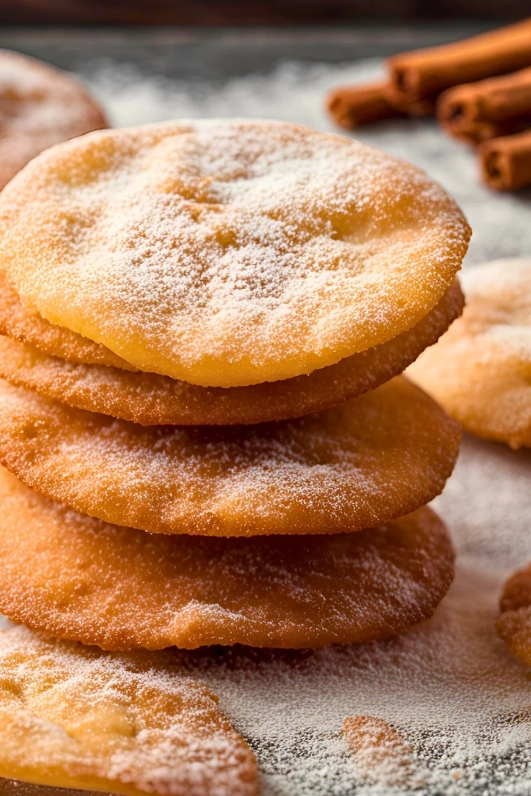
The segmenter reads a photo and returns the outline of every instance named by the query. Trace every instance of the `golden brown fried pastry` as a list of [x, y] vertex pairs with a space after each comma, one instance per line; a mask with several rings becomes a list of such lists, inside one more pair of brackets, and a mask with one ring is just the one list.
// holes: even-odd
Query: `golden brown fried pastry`
[[531, 259], [498, 260], [466, 271], [461, 278], [467, 304], [463, 314], [433, 348], [426, 350], [408, 370], [408, 375], [436, 399], [468, 431], [480, 437], [507, 443], [513, 448], [531, 445]]
[[497, 622], [497, 631], [509, 649], [531, 666], [531, 563], [514, 574], [506, 581], [500, 603], [501, 615]]
[[234, 387], [286, 379], [315, 371], [390, 340], [418, 323], [440, 300], [453, 281], [467, 247], [470, 230], [458, 207], [439, 186], [416, 168], [358, 142], [281, 122], [217, 119], [173, 122], [95, 133], [51, 149], [32, 162], [0, 196], [0, 263], [24, 303], [43, 317], [108, 347], [135, 367], [203, 386]]
[[81, 512], [120, 525], [127, 525], [155, 533], [224, 536], [249, 536], [267, 534], [327, 534], [361, 530], [417, 509], [440, 493], [453, 468], [460, 443], [460, 428], [426, 395], [400, 376], [377, 389], [337, 408], [296, 420], [253, 426], [215, 427], [180, 427], [158, 426], [149, 428], [74, 409], [0, 381], [0, 461], [30, 487]]
[[183, 425], [220, 425], [247, 424], [292, 418], [333, 406], [376, 387], [402, 371], [426, 346], [435, 342], [462, 309], [463, 299], [459, 284], [455, 282], [436, 307], [412, 329], [388, 342], [311, 374], [283, 381], [238, 388], [204, 388], [156, 374], [132, 373], [103, 365], [76, 364], [44, 354], [37, 348], [0, 335], [0, 375], [14, 384], [76, 407], [117, 417], [144, 425], [170, 424]]
[[14, 52], [0, 50], [0, 189], [4, 186], [10, 179], [34, 157], [49, 147], [72, 138], [108, 126], [102, 110], [81, 84], [71, 76], [37, 60]]
[[308, 648], [330, 644], [368, 641], [398, 634], [432, 614], [453, 579], [454, 551], [443, 524], [428, 507], [377, 528], [354, 534], [228, 538], [153, 535], [103, 523], [48, 500], [28, 489], [2, 468], [0, 472], [0, 582], [0, 610], [10, 618], [52, 635], [112, 649], [141, 647], [156, 649], [174, 645], [190, 649], [213, 644], [230, 645], [238, 643], [258, 647]]
[[204, 685], [187, 674], [175, 653], [153, 653], [114, 654], [72, 643], [48, 640], [21, 627], [0, 631], [0, 776], [37, 784], [117, 793], [135, 796], [148, 793], [163, 796], [256, 796], [259, 792], [255, 758], [249, 747], [218, 709], [216, 696]]
[[51, 324], [34, 311], [30, 310], [22, 304], [16, 292], [9, 284], [4, 274], [0, 271], [0, 333], [21, 342], [34, 346], [44, 353], [75, 363], [106, 365], [132, 371], [137, 370], [108, 349], [82, 336], [63, 327]]

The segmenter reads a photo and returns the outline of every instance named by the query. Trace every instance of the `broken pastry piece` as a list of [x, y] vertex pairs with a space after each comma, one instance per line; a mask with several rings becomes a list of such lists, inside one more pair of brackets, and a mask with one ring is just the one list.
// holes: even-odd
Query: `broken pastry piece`
[[497, 622], [497, 631], [510, 651], [531, 666], [531, 563], [527, 566], [513, 574], [505, 583], [500, 604], [501, 614]]
[[33, 158], [49, 147], [92, 131], [107, 127], [107, 121], [96, 101], [74, 77], [38, 60], [10, 51], [0, 50], [0, 189]]
[[467, 303], [463, 314], [431, 349], [426, 350], [406, 373], [441, 404], [443, 408], [469, 432], [483, 438], [506, 443], [514, 449], [531, 446], [531, 259], [507, 259], [473, 267], [463, 273], [461, 280]]
[[420, 776], [418, 763], [415, 759], [413, 746], [395, 729], [383, 719], [365, 715], [359, 715], [345, 719], [343, 731], [348, 744], [354, 755], [358, 769], [363, 779], [369, 783], [387, 788], [406, 788], [419, 784]]
[[206, 686], [185, 672], [175, 653], [151, 653], [115, 654], [71, 643], [48, 640], [21, 627], [0, 631], [0, 776], [13, 780], [64, 788], [76, 788], [138, 796], [149, 793], [160, 796], [258, 796], [256, 759], [249, 747], [218, 708], [217, 699]]

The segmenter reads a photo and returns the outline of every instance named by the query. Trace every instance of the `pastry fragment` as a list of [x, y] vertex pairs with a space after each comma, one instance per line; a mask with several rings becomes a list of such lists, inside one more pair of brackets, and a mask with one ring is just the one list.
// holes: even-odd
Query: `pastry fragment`
[[418, 784], [413, 746], [395, 729], [384, 720], [373, 716], [358, 715], [344, 719], [343, 731], [348, 744], [354, 755], [360, 773], [367, 782], [389, 788], [407, 788]]
[[95, 133], [51, 149], [32, 162], [0, 196], [0, 263], [25, 305], [38, 311], [43, 318], [99, 342], [136, 367], [202, 386], [234, 387], [286, 379], [308, 373], [388, 341], [417, 324], [438, 303], [452, 283], [467, 248], [470, 230], [459, 209], [444, 191], [414, 167], [355, 141], [280, 122], [243, 120], [178, 121]]
[[[140, 372], [132, 373], [102, 364], [79, 364], [45, 354], [37, 347], [0, 336], [0, 376], [17, 385], [78, 408], [109, 415], [144, 425], [217, 425], [250, 424], [293, 418], [324, 409], [371, 390], [401, 372], [429, 345], [435, 342], [461, 312], [464, 300], [457, 280], [449, 289], [435, 308], [412, 329], [381, 345], [309, 374], [282, 381], [231, 389], [200, 387], [156, 374]], [[49, 325], [51, 330], [75, 336], [72, 332]], [[2, 299], [0, 292], [0, 316]]]
[[0, 188], [4, 187], [7, 182], [34, 157], [47, 148], [64, 141], [108, 126], [102, 110], [80, 83], [71, 76], [37, 60], [14, 52], [0, 50]]
[[531, 665], [531, 563], [524, 568], [513, 574], [505, 583], [500, 604], [501, 614], [497, 622], [497, 628], [498, 632], [510, 651], [530, 665]]
[[25, 487], [4, 469], [0, 469], [0, 581], [0, 611], [13, 620], [56, 637], [73, 639], [111, 649], [182, 647], [192, 649], [202, 646], [243, 644], [258, 647], [307, 648], [331, 644], [369, 641], [398, 634], [432, 614], [453, 579], [454, 552], [443, 523], [428, 507], [380, 527], [358, 533], [301, 537], [275, 536], [233, 539], [154, 535], [103, 523], [48, 500]]
[[463, 314], [433, 348], [426, 350], [408, 370], [408, 375], [438, 401], [468, 431], [483, 438], [504, 442], [516, 449], [531, 444], [531, 259], [498, 260], [466, 271], [461, 278], [467, 304]]
[[416, 510], [440, 493], [456, 462], [461, 434], [458, 426], [426, 395], [401, 376], [337, 408], [292, 421], [248, 427], [144, 427], [71, 408], [0, 381], [0, 461], [30, 487], [81, 512], [118, 525], [130, 526], [154, 533], [220, 536], [250, 536], [268, 534], [330, 534], [360, 530]]
[[0, 632], [0, 776], [32, 783], [58, 787], [110, 792], [136, 796], [147, 793], [168, 796], [255, 796], [258, 790], [256, 763], [252, 751], [219, 710], [216, 697], [209, 689], [186, 673], [174, 653], [113, 654], [71, 643], [50, 640], [19, 627]]

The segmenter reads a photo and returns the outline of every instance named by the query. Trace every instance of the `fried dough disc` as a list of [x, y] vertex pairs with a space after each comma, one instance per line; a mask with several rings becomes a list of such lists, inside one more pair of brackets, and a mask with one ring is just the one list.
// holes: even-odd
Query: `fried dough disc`
[[502, 613], [497, 623], [497, 631], [509, 649], [517, 656], [521, 658], [531, 666], [531, 563], [527, 567], [514, 573], [507, 581], [504, 587], [500, 605]]
[[111, 367], [75, 364], [42, 353], [34, 347], [0, 336], [0, 375], [14, 384], [82, 409], [109, 415], [145, 425], [169, 424], [178, 425], [217, 425], [250, 424], [296, 417], [332, 406], [372, 389], [404, 370], [426, 346], [436, 341], [462, 309], [463, 297], [457, 281], [447, 292], [437, 307], [413, 328], [387, 343], [310, 374], [284, 381], [231, 389], [199, 387], [156, 374], [130, 373]]
[[466, 430], [480, 437], [508, 443], [513, 448], [531, 445], [531, 259], [497, 260], [464, 272], [462, 281], [467, 303], [463, 315], [432, 349], [427, 350], [408, 371], [414, 381], [435, 397], [450, 414], [461, 423]]
[[0, 461], [32, 488], [81, 512], [120, 525], [128, 525], [154, 533], [229, 536], [330, 533], [361, 530], [417, 509], [440, 493], [453, 468], [458, 452], [461, 430], [430, 398], [400, 376], [387, 384], [340, 407], [292, 421], [251, 426], [219, 427], [181, 427], [159, 426], [149, 428], [68, 407], [0, 381]]
[[451, 284], [466, 251], [470, 230], [461, 212], [443, 190], [415, 167], [350, 139], [279, 122], [244, 120], [206, 120], [173, 122], [91, 134], [48, 151], [30, 164], [0, 196], [0, 262], [24, 303], [51, 322], [66, 327], [104, 345], [136, 367], [203, 386], [233, 387], [286, 379], [334, 364], [346, 357], [388, 341], [415, 325], [436, 305]]
[[107, 122], [101, 109], [80, 83], [71, 76], [35, 59], [9, 51], [0, 50], [0, 189], [34, 157], [49, 147], [72, 138], [107, 126]]
[[205, 686], [186, 673], [175, 652], [114, 654], [72, 643], [48, 640], [21, 627], [0, 631], [0, 776], [47, 786], [94, 790], [138, 796], [148, 793], [163, 796], [255, 796], [259, 793], [255, 758], [249, 747], [218, 709], [216, 696]]
[[62, 327], [51, 324], [36, 313], [23, 305], [16, 292], [9, 284], [4, 274], [0, 271], [0, 334], [8, 336], [18, 341], [35, 346], [41, 351], [50, 355], [62, 358], [70, 362], [88, 364], [100, 364], [135, 371], [136, 369], [106, 348], [76, 333]]
[[230, 645], [238, 643], [259, 647], [307, 648], [330, 644], [368, 641], [398, 634], [433, 613], [453, 578], [454, 551], [443, 524], [428, 507], [377, 528], [358, 533], [299, 537], [212, 538], [152, 535], [88, 518], [38, 495], [1, 468], [0, 475], [2, 510], [0, 517], [0, 609], [6, 616], [46, 633], [112, 649], [141, 647], [156, 649], [174, 645], [189, 649], [215, 644]]

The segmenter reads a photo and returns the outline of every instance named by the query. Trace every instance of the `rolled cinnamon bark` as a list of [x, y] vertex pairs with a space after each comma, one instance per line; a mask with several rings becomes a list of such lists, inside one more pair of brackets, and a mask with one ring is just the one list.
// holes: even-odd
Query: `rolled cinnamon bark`
[[433, 48], [396, 55], [388, 59], [390, 85], [388, 95], [389, 102], [400, 108], [405, 103], [411, 104], [434, 98], [444, 90], [450, 87], [514, 71], [531, 65], [531, 17], [519, 23], [461, 41]]
[[482, 143], [478, 148], [483, 179], [488, 186], [498, 191], [514, 191], [531, 185], [531, 129], [523, 133], [498, 138]]
[[435, 108], [435, 101], [431, 98], [415, 101], [410, 101], [403, 97], [398, 97], [393, 91], [391, 84], [387, 82], [385, 94], [386, 99], [390, 106], [403, 113], [409, 116], [419, 117], [433, 115]]
[[531, 127], [531, 67], [506, 76], [493, 78], [448, 89], [439, 98], [437, 105], [437, 116], [443, 127], [451, 136], [473, 143], [478, 143], [500, 136], [520, 132]]
[[342, 86], [330, 92], [326, 98], [326, 105], [330, 114], [338, 125], [347, 129], [352, 129], [360, 125], [371, 123], [394, 117], [403, 117], [407, 115], [391, 106], [386, 97], [387, 83], [382, 81], [366, 84]]

